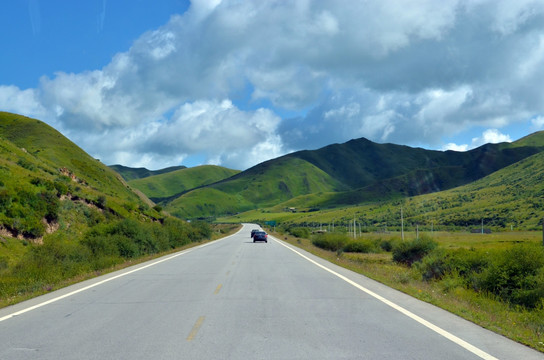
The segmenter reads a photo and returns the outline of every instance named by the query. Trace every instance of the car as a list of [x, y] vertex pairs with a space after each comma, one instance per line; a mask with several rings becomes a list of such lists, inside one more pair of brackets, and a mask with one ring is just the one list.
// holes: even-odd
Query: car
[[267, 242], [267, 238], [268, 234], [266, 232], [262, 231], [256, 231], [253, 237], [253, 242], [262, 241]]
[[251, 230], [251, 238], [253, 238], [255, 233], [258, 231], [261, 231], [258, 229], [255, 229]]

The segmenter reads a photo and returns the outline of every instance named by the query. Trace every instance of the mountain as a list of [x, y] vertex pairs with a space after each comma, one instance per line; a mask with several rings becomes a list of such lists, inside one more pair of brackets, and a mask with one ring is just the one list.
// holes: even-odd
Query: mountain
[[223, 180], [239, 173], [240, 171], [212, 165], [204, 165], [191, 168], [182, 167], [181, 169], [168, 171], [138, 179], [130, 180], [129, 185], [141, 191], [152, 200], [157, 202], [180, 194], [196, 188], [214, 183]]
[[484, 226], [499, 229], [541, 230], [544, 205], [544, 152], [540, 152], [466, 185], [443, 191], [410, 197], [385, 200], [354, 206], [305, 213], [287, 217], [282, 208], [289, 206], [297, 207], [309, 203], [317, 206], [327, 200], [326, 195], [295, 198], [274, 208], [264, 209], [264, 214], [255, 212], [245, 214], [242, 221], [281, 220], [298, 224], [320, 223], [325, 224], [347, 224], [355, 219], [369, 230], [374, 231], [386, 227], [392, 230], [401, 230], [400, 207], [403, 209], [405, 227], [418, 225], [427, 231], [433, 226], [436, 231], [446, 226], [450, 229], [480, 229], [483, 221]]
[[206, 217], [219, 214], [239, 212], [266, 206], [271, 206], [279, 202], [285, 201], [299, 195], [323, 192], [338, 191], [347, 189], [345, 185], [336, 180], [323, 171], [306, 161], [295, 158], [284, 157], [265, 162], [222, 181], [190, 191], [165, 204], [165, 209], [172, 214], [183, 218], [198, 217]]
[[387, 199], [393, 199], [446, 190], [470, 183], [537, 153], [544, 149], [544, 132], [539, 132], [513, 143], [488, 144], [466, 152], [428, 150], [393, 144], [378, 144], [363, 138], [349, 141], [343, 144], [333, 144], [317, 150], [298, 151], [257, 165], [230, 178], [184, 194], [172, 201], [165, 202], [165, 207], [173, 214], [183, 217], [197, 216], [206, 217], [278, 205], [297, 204], [305, 208], [342, 206]]
[[408, 175], [417, 171], [427, 171], [427, 177], [432, 176], [432, 181], [426, 180], [427, 184], [420, 190], [414, 190], [418, 192], [438, 191], [467, 183], [483, 177], [495, 171], [536, 153], [544, 149], [544, 134], [535, 134], [530, 146], [524, 138], [518, 143], [487, 144], [472, 150], [464, 152], [446, 151], [437, 151], [392, 144], [378, 144], [363, 138], [349, 141], [343, 144], [336, 144], [312, 151], [300, 151], [285, 156], [298, 158], [308, 161], [348, 186], [353, 189], [365, 187], [387, 179], [392, 179]]
[[159, 175], [179, 170], [187, 168], [184, 166], [175, 166], [162, 169], [154, 171], [141, 167], [142, 168], [134, 168], [128, 167], [121, 165], [110, 165], [109, 167], [116, 171], [118, 173], [127, 181], [135, 180], [136, 179], [140, 179], [152, 176]]

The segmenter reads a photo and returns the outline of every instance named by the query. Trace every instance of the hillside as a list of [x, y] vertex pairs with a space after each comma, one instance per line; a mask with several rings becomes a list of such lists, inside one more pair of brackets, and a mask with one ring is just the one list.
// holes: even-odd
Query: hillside
[[168, 198], [195, 188], [211, 184], [230, 177], [241, 171], [233, 170], [218, 166], [210, 165], [203, 165], [192, 168], [188, 168], [184, 167], [180, 169], [129, 181], [129, 185], [141, 191], [154, 201], [157, 202], [164, 198]]
[[0, 137], [18, 147], [24, 154], [16, 158], [4, 153], [3, 160], [11, 159], [20, 165], [28, 162], [27, 169], [32, 173], [52, 179], [66, 177], [73, 178], [79, 185], [78, 189], [83, 197], [97, 197], [101, 195], [108, 197], [121, 199], [128, 201], [139, 202], [144, 201], [137, 194], [129, 190], [116, 172], [90, 156], [80, 148], [50, 126], [40, 121], [9, 113], [0, 112]]
[[281, 158], [276, 160], [265, 162], [225, 180], [184, 194], [165, 205], [165, 209], [172, 214], [183, 218], [192, 217], [206, 217], [218, 214], [234, 213], [260, 207], [269, 206], [289, 199], [299, 195], [322, 192], [336, 191], [346, 189], [342, 184], [311, 164], [302, 160], [293, 158]]
[[[285, 156], [303, 159], [313, 164], [334, 178], [347, 185], [352, 189], [362, 188], [385, 180], [409, 176], [417, 171], [425, 171], [427, 178], [424, 185], [420, 187], [416, 181], [403, 181], [408, 188], [412, 188], [410, 196], [416, 192], [423, 193], [431, 191], [439, 191], [469, 183], [536, 153], [544, 149], [544, 135], [533, 135], [531, 143], [521, 139], [519, 143], [487, 144], [472, 150], [464, 152], [446, 151], [437, 151], [392, 144], [378, 144], [363, 138], [349, 141], [343, 144], [336, 144], [312, 151], [300, 151]], [[409, 190], [405, 189], [400, 186], [397, 191], [409, 194]]]
[[[213, 196], [204, 188], [197, 191], [204, 198], [198, 203], [198, 194], [185, 194], [169, 203], [163, 203], [172, 213], [186, 218], [192, 214], [205, 217], [245, 211], [254, 208], [278, 205], [309, 209], [316, 208], [328, 208], [394, 199], [441, 191], [468, 184], [541, 151], [544, 149], [544, 131], [512, 143], [488, 144], [466, 152], [436, 151], [391, 144], [377, 144], [363, 138], [310, 151], [299, 151], [257, 165], [230, 178], [213, 185]], [[295, 182], [301, 177], [306, 180], [311, 179], [312, 186], [302, 187]], [[286, 174], [297, 175], [288, 178], [287, 183], [283, 179]], [[226, 199], [236, 199], [230, 204], [225, 204]]]
[[184, 166], [174, 166], [158, 170], [152, 171], [154, 170], [149, 170], [145, 168], [133, 168], [121, 165], [110, 165], [109, 167], [118, 173], [127, 181], [135, 180], [136, 179], [140, 179], [152, 176], [159, 175], [179, 170], [187, 168]]
[[[347, 224], [355, 219], [369, 231], [383, 230], [386, 226], [389, 230], [400, 230], [400, 207], [403, 211], [405, 229], [412, 229], [417, 223], [422, 231], [429, 231], [432, 225], [435, 230], [444, 229], [479, 229], [483, 221], [485, 227], [497, 230], [512, 228], [518, 230], [541, 230], [544, 207], [544, 151], [502, 169], [470, 184], [444, 191], [405, 198], [319, 211], [293, 214], [282, 211], [287, 206], [297, 207], [307, 201], [317, 206], [324, 197], [296, 198], [272, 208], [246, 213], [230, 218], [235, 221], [258, 221], [275, 220], [283, 223], [304, 224]], [[221, 221], [232, 221], [227, 218], [222, 218]]]
[[134, 258], [169, 250], [210, 236], [210, 230], [207, 224], [194, 223], [190, 224], [159, 212], [158, 208], [149, 206], [149, 199], [133, 191], [116, 172], [90, 156], [53, 128], [38, 120], [0, 111], [0, 308], [18, 297], [42, 292], [60, 285], [69, 279], [87, 277]]

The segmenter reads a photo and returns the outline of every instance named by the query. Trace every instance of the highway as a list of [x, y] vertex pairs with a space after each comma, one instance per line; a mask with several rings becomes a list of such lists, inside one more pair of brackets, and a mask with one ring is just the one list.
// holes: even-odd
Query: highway
[[55, 292], [0, 310], [0, 359], [271, 359], [489, 359], [544, 359], [544, 355], [493, 333], [442, 310], [401, 293], [353, 272], [341, 268], [271, 237], [267, 243], [252, 243], [249, 233], [254, 226], [246, 224], [240, 232], [226, 238], [71, 286]]

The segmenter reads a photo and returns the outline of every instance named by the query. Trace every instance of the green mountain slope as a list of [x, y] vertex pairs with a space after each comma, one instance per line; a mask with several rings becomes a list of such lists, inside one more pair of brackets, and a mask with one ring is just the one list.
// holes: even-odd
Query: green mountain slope
[[[467, 184], [539, 152], [544, 149], [544, 133], [537, 133], [513, 143], [487, 144], [467, 152], [435, 151], [390, 144], [378, 144], [365, 139], [352, 140], [343, 144], [336, 144], [312, 151], [300, 151], [265, 162], [212, 186], [222, 192], [220, 197], [216, 190], [213, 197], [201, 188], [198, 193], [206, 199], [207, 206], [198, 203], [196, 194], [186, 194], [164, 206], [174, 213], [187, 218], [193, 210], [200, 216], [214, 216], [227, 213], [237, 212], [259, 207], [284, 206], [304, 208], [327, 208], [400, 198], [445, 190]], [[223, 202], [235, 195], [237, 200], [228, 206]], [[304, 181], [310, 181], [313, 186], [304, 186]]]
[[[433, 181], [427, 180], [425, 185], [418, 190], [416, 182], [412, 190], [420, 193], [443, 190], [471, 182], [538, 152], [544, 149], [544, 141], [535, 139], [530, 146], [520, 143], [487, 144], [475, 149], [466, 152], [444, 151], [435, 151], [392, 144], [378, 144], [363, 138], [340, 144], [336, 144], [312, 151], [302, 151], [293, 153], [285, 156], [301, 158], [313, 164], [331, 176], [354, 189], [365, 187], [384, 180], [406, 176], [410, 177], [412, 172], [424, 170]], [[400, 193], [409, 191], [397, 189]]]
[[74, 183], [80, 183], [79, 190], [89, 197], [103, 195], [136, 202], [143, 201], [137, 194], [129, 190], [118, 174], [111, 169], [89, 155], [53, 128], [41, 121], [9, 113], [0, 112], [0, 137], [14, 144], [26, 154], [22, 162], [26, 159], [35, 165], [34, 169], [52, 177], [66, 176], [74, 178]]
[[230, 177], [241, 171], [233, 170], [218, 166], [210, 165], [204, 165], [191, 168], [185, 168], [165, 173], [158, 175], [154, 175], [139, 179], [132, 180], [128, 182], [131, 186], [140, 190], [150, 198], [155, 201], [159, 201], [163, 198], [168, 198], [195, 188], [211, 184]]
[[[429, 230], [432, 223], [435, 230], [445, 227], [452, 229], [479, 228], [483, 222], [485, 227], [504, 229], [541, 230], [544, 207], [544, 151], [502, 169], [472, 183], [445, 191], [405, 198], [334, 209], [290, 215], [289, 221], [295, 223], [316, 223], [329, 224], [333, 222], [346, 224], [355, 219], [372, 230], [387, 228], [393, 230], [400, 230], [400, 208], [403, 208], [405, 227], [412, 227], [418, 224], [421, 229]], [[263, 214], [248, 214], [241, 221], [257, 221], [286, 219], [279, 206], [271, 209], [265, 209]], [[297, 205], [296, 197], [289, 202], [293, 206]], [[322, 199], [308, 199], [317, 203]]]
[[531, 146], [542, 147], [544, 143], [544, 131], [539, 131], [524, 137], [510, 144], [513, 147]]
[[144, 178], [152, 176], [159, 175], [179, 170], [187, 168], [184, 166], [175, 166], [162, 169], [154, 171], [143, 168], [133, 168], [121, 165], [110, 165], [109, 167], [116, 171], [118, 173], [127, 181]]
[[189, 192], [166, 204], [164, 209], [175, 215], [182, 217], [204, 217], [227, 213], [233, 213], [259, 207], [273, 205], [299, 195], [347, 189], [344, 185], [331, 177], [323, 171], [303, 160], [294, 158], [282, 158], [265, 162], [223, 181]]
[[165, 251], [208, 237], [211, 231], [206, 224], [194, 223], [190, 224], [159, 212], [157, 207], [151, 207], [149, 199], [132, 191], [119, 174], [87, 154], [57, 131], [41, 121], [10, 113], [0, 112], [0, 307], [12, 302], [19, 297], [44, 292], [63, 284], [70, 279], [82, 279], [134, 258]]

